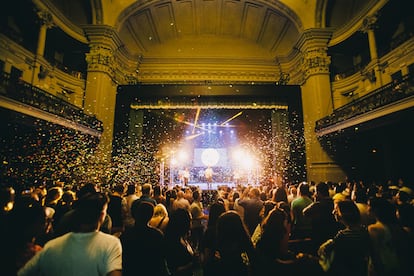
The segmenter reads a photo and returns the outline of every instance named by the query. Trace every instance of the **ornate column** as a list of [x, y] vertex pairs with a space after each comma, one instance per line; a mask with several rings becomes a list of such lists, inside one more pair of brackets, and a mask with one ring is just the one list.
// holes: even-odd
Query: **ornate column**
[[51, 14], [49, 12], [45, 11], [39, 11], [37, 14], [39, 18], [41, 23], [39, 32], [38, 39], [36, 54], [39, 56], [43, 56], [44, 54], [46, 39], [47, 29], [48, 29], [54, 26], [53, 18]]
[[345, 179], [345, 175], [342, 170], [323, 149], [318, 140], [315, 133], [315, 122], [319, 119], [333, 112], [333, 107], [329, 73], [330, 58], [327, 54], [327, 46], [331, 36], [331, 32], [327, 30], [314, 29], [310, 29], [304, 32], [298, 44], [298, 47], [302, 54], [302, 60], [301, 69], [304, 77], [302, 87], [302, 101], [304, 121], [304, 130], [306, 154], [306, 164], [308, 181], [341, 181]]
[[378, 57], [376, 41], [374, 29], [376, 28], [377, 16], [375, 15], [371, 15], [373, 16], [366, 17], [363, 21], [362, 28], [361, 26], [361, 31], [367, 34], [368, 38], [371, 62], [373, 62], [374, 66], [375, 80], [377, 80], [378, 87], [382, 86], [382, 78], [381, 71], [379, 65], [379, 61]]
[[31, 85], [36, 87], [39, 83], [39, 79], [34, 77], [37, 75], [42, 72], [41, 71], [41, 66], [38, 66], [38, 60], [43, 57], [45, 49], [47, 30], [48, 29], [54, 26], [53, 18], [51, 14], [47, 11], [45, 11], [41, 10], [37, 12], [37, 15], [40, 21], [40, 27], [38, 37], [37, 48], [34, 56], [32, 73], [31, 80]]
[[88, 64], [88, 70], [84, 101], [84, 112], [90, 115], [94, 115], [103, 122], [103, 133], [98, 148], [97, 154], [101, 162], [107, 162], [111, 160], [115, 109], [116, 99], [117, 80], [115, 80], [115, 70], [117, 66], [115, 58], [115, 53], [121, 44], [118, 35], [112, 27], [104, 25], [94, 25], [84, 28], [87, 37], [89, 41], [90, 51], [86, 55], [86, 60]]

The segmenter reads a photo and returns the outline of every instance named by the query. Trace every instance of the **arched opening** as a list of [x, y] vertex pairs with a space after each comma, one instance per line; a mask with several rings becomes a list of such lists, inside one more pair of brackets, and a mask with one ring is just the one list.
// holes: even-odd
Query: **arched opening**
[[119, 170], [127, 170], [142, 181], [171, 186], [184, 184], [184, 175], [189, 171], [189, 183], [206, 189], [207, 180], [205, 173], [209, 167], [213, 170], [213, 188], [220, 185], [232, 186], [241, 185], [256, 185], [302, 181], [306, 179], [302, 112], [299, 86], [277, 86], [273, 84], [241, 85], [224, 84], [186, 85], [169, 84], [171, 85], [135, 85], [118, 87], [114, 133], [113, 158], [116, 164], [120, 165]]

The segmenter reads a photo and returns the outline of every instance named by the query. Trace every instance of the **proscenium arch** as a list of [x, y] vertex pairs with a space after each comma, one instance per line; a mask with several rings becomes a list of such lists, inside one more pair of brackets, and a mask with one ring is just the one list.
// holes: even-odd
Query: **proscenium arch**
[[[196, 109], [209, 110], [213, 109], [222, 110], [255, 110], [267, 112], [272, 119], [272, 135], [277, 135], [286, 142], [291, 150], [278, 148], [277, 144], [273, 145], [275, 151], [279, 151], [279, 155], [288, 154], [286, 158], [289, 162], [291, 171], [288, 172], [287, 181], [295, 182], [306, 180], [306, 160], [303, 129], [303, 118], [300, 86], [292, 85], [283, 86], [273, 84], [152, 84], [122, 85], [118, 87], [115, 112], [113, 156], [117, 156], [117, 152], [124, 152], [130, 148], [131, 127], [135, 124], [131, 114], [137, 111], [158, 110], [185, 110]], [[289, 131], [285, 131], [279, 119], [275, 113], [281, 113], [286, 114], [284, 123]], [[150, 131], [158, 131], [154, 129]]]

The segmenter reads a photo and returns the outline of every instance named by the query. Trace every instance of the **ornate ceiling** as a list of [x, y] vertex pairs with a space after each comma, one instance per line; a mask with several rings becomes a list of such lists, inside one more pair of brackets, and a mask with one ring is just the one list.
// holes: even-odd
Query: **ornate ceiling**
[[244, 55], [246, 57], [264, 57], [268, 58], [288, 54], [299, 35], [300, 22], [296, 22], [291, 18], [265, 3], [255, 3], [243, 0], [238, 1], [228, 0], [213, 1], [209, 0], [183, 0], [181, 1], [171, 1], [155, 2], [150, 5], [142, 7], [137, 5], [122, 14], [119, 26], [121, 39], [128, 45], [133, 54], [142, 54], [146, 56], [155, 56], [184, 57], [189, 56], [203, 57], [207, 56], [228, 57]]
[[[66, 1], [62, 0], [34, 0], [52, 3], [73, 23], [81, 27], [87, 24], [101, 24], [111, 26], [117, 31], [125, 49], [134, 57], [138, 59], [146, 72], [157, 72], [169, 78], [173, 75], [173, 71], [179, 67], [185, 67], [187, 76], [193, 70], [198, 70], [197, 74], [199, 78], [212, 79], [211, 72], [215, 68], [220, 68], [213, 74], [220, 75], [227, 71], [227, 79], [238, 78], [244, 74], [249, 78], [249, 70], [257, 71], [255, 79], [259, 79], [257, 74], [264, 74], [262, 80], [276, 78], [283, 72], [280, 61], [295, 54], [298, 40], [305, 29], [329, 27], [336, 31], [344, 26], [366, 7], [381, 0], [255, 0], [152, 0], [147, 1], [121, 0], [91, 0], [87, 6], [83, 0]], [[228, 73], [235, 68], [239, 71], [235, 74]], [[208, 76], [201, 76], [205, 71], [209, 71]]]

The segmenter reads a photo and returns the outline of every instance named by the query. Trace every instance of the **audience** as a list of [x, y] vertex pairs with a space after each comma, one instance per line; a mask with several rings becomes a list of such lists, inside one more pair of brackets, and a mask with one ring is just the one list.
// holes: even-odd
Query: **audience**
[[261, 221], [260, 212], [262, 210], [264, 202], [260, 199], [260, 190], [257, 188], [252, 188], [249, 193], [247, 198], [240, 199], [237, 204], [243, 207], [244, 213], [243, 220], [245, 224], [247, 227], [249, 235], [253, 234], [256, 227], [260, 222]]
[[[157, 184], [153, 189], [152, 184], [130, 184], [125, 195], [123, 191], [124, 184], [103, 183], [94, 179], [94, 183], [64, 185], [59, 182], [15, 190], [5, 187], [2, 195], [1, 234], [5, 252], [3, 275], [66, 275], [84, 272], [91, 276], [94, 264], [96, 275], [134, 275], [138, 274], [203, 276], [236, 275], [365, 275], [369, 276], [386, 275], [410, 275], [411, 248], [414, 244], [413, 220], [414, 210], [412, 190], [405, 183], [400, 187], [347, 181], [340, 184], [325, 182], [312, 185], [313, 196], [308, 183], [299, 183], [297, 197], [293, 199], [291, 193], [296, 184], [288, 184], [289, 193], [285, 198], [284, 185], [279, 185], [275, 190], [273, 184], [260, 186], [242, 185], [235, 187], [219, 186], [217, 190], [206, 192], [195, 186], [164, 188]], [[63, 256], [76, 256], [64, 263]], [[332, 187], [336, 187], [336, 193], [331, 193]]]
[[124, 196], [126, 203], [126, 210], [124, 217], [124, 222], [125, 229], [134, 226], [135, 221], [131, 212], [132, 203], [140, 197], [137, 195], [138, 191], [137, 186], [134, 184], [128, 184], [127, 187], [126, 191], [126, 195]]
[[191, 244], [197, 251], [201, 243], [202, 238], [204, 234], [204, 222], [208, 217], [208, 216], [204, 214], [204, 208], [202, 202], [200, 201], [201, 197], [200, 193], [197, 189], [192, 193], [193, 199], [193, 201], [190, 206], [190, 212], [192, 217], [191, 230], [190, 238]]
[[305, 254], [301, 252], [293, 252], [289, 250], [289, 238], [291, 231], [291, 222], [290, 215], [283, 209], [276, 207], [275, 206], [265, 218], [262, 226], [263, 230], [262, 234], [256, 245], [256, 250], [258, 258], [257, 272], [256, 275], [322, 275], [323, 271], [320, 267], [316, 258], [310, 255]]
[[299, 184], [298, 191], [298, 197], [291, 202], [291, 214], [293, 223], [292, 226], [292, 235], [291, 233], [293, 239], [299, 239], [308, 238], [311, 236], [312, 224], [311, 218], [304, 216], [303, 210], [313, 202], [311, 198], [310, 189], [309, 183], [303, 182]]
[[334, 214], [337, 221], [343, 224], [345, 228], [337, 233], [335, 237], [322, 244], [318, 252], [321, 258], [321, 265], [328, 275], [367, 275], [368, 271], [368, 259], [370, 255], [370, 247], [368, 231], [361, 223], [361, 217], [358, 209], [355, 203], [350, 200], [342, 200], [335, 203]]
[[187, 209], [178, 208], [170, 214], [170, 218], [165, 233], [165, 243], [164, 250], [165, 248], [167, 266], [171, 274], [175, 276], [192, 276], [196, 270], [200, 268], [200, 262], [198, 253], [192, 248], [188, 239], [191, 223], [191, 215]]
[[334, 204], [333, 199], [329, 195], [329, 187], [327, 183], [321, 182], [316, 185], [316, 189], [314, 197], [315, 201], [303, 209], [303, 214], [305, 218], [310, 218], [311, 222], [311, 232], [310, 237], [312, 241], [312, 248], [313, 253], [316, 253], [321, 244], [327, 240], [333, 238], [340, 228], [340, 226], [336, 220], [333, 214]]
[[274, 209], [277, 204], [273, 201], [269, 200], [265, 200], [264, 204], [260, 213], [261, 218], [261, 222], [259, 223], [255, 229], [255, 230], [251, 236], [251, 239], [254, 246], [256, 246], [257, 241], [259, 240], [263, 231], [263, 223], [265, 218], [266, 218], [270, 211]]
[[208, 218], [207, 227], [204, 233], [200, 246], [200, 252], [204, 275], [212, 275], [215, 273], [212, 271], [210, 272], [209, 268], [211, 267], [210, 264], [214, 259], [214, 254], [216, 250], [217, 238], [216, 233], [217, 221], [220, 215], [226, 211], [223, 202], [213, 202], [209, 208], [208, 213]]
[[44, 248], [36, 254], [18, 271], [18, 275], [109, 275], [111, 276], [122, 275], [122, 248], [120, 240], [117, 237], [98, 231], [105, 218], [108, 204], [108, 197], [100, 193], [95, 193], [86, 195], [80, 198], [74, 209], [74, 218], [76, 222], [73, 231], [57, 238], [51, 240], [45, 244]]
[[124, 194], [125, 188], [123, 184], [118, 184], [113, 187], [111, 192], [109, 195], [108, 214], [111, 218], [112, 222], [112, 231], [111, 229], [112, 234], [119, 235], [123, 232], [124, 228], [124, 222], [126, 217], [127, 209], [127, 203]]
[[218, 217], [216, 228], [216, 242], [215, 251], [213, 256], [213, 260], [206, 265], [211, 266], [206, 270], [210, 273], [207, 275], [226, 276], [247, 276], [254, 275], [255, 263], [256, 259], [255, 255], [255, 251], [247, 229], [240, 216], [236, 211], [227, 211]]
[[142, 194], [137, 201], [146, 201], [151, 203], [155, 206], [157, 203], [157, 202], [152, 196], [153, 191], [152, 188], [151, 184], [147, 183], [143, 185], [142, 184], [141, 192]]
[[159, 229], [164, 233], [169, 221], [168, 212], [166, 208], [163, 204], [159, 203], [154, 207], [154, 212], [152, 217], [149, 222], [150, 227], [151, 226]]
[[396, 206], [394, 205], [388, 200], [384, 198], [371, 198], [369, 202], [370, 209], [376, 219], [375, 223], [368, 226], [368, 230], [372, 248], [370, 263], [370, 275], [408, 275], [411, 270], [410, 263], [412, 260], [412, 250], [413, 242], [412, 233], [407, 232], [399, 223], [396, 213]]
[[38, 238], [48, 232], [48, 222], [46, 219], [45, 207], [38, 202], [33, 201], [32, 204], [21, 204], [16, 201], [15, 209], [11, 210], [6, 224], [0, 224], [3, 229], [1, 239], [3, 248], [2, 261], [2, 275], [16, 275], [17, 271], [21, 268], [35, 255], [42, 250], [42, 245]]
[[132, 205], [132, 213], [135, 220], [135, 224], [133, 228], [126, 229], [120, 237], [123, 251], [122, 260], [122, 265], [123, 269], [122, 273], [124, 276], [140, 274], [143, 275], [168, 275], [164, 256], [163, 243], [164, 238], [163, 234], [160, 230], [149, 225], [149, 221], [153, 215], [154, 207], [151, 202], [142, 201]]

